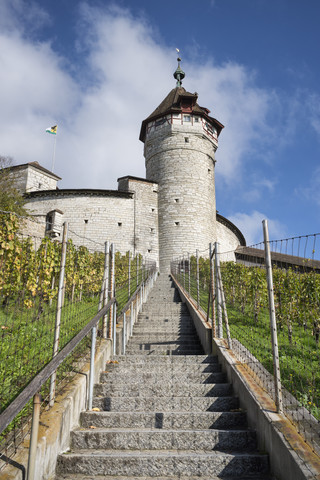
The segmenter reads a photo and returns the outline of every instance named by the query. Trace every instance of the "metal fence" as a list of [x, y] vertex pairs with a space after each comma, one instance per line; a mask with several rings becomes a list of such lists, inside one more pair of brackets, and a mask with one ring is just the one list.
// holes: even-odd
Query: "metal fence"
[[[233, 352], [254, 378], [276, 403], [279, 412], [283, 411], [316, 452], [320, 453], [320, 276], [320, 234], [315, 234], [269, 242], [267, 236], [263, 243], [249, 247], [239, 247], [234, 254], [234, 261], [219, 261], [225, 257], [230, 258], [230, 252], [219, 252], [217, 244], [206, 251], [202, 259], [197, 252], [193, 255], [185, 255], [172, 262], [172, 271], [179, 283], [192, 298], [194, 303], [202, 313], [212, 324], [214, 338], [226, 338], [225, 343]], [[268, 269], [268, 251], [266, 247], [270, 247], [270, 265]]]
[[[113, 338], [115, 350], [117, 322], [132, 302], [137, 316], [141, 294], [147, 281], [155, 273], [155, 264], [146, 263], [141, 255], [132, 256], [129, 251], [125, 256], [115, 251], [115, 246], [106, 242], [103, 246], [92, 241], [92, 248], [80, 246], [76, 248], [68, 238], [68, 224], [64, 225], [62, 242], [20, 235], [16, 219], [12, 215], [2, 214], [0, 218], [0, 470], [9, 462], [16, 450], [30, 430], [30, 418], [33, 408], [32, 399], [24, 402], [23, 396], [34, 380], [39, 378], [56, 357], [59, 367], [38, 387], [42, 400], [42, 408], [48, 408], [53, 405], [55, 398], [80, 370], [89, 359], [93, 362], [96, 345], [102, 338]], [[63, 351], [68, 353], [62, 364], [59, 359]], [[90, 389], [93, 385], [89, 386], [88, 403], [90, 408]]]

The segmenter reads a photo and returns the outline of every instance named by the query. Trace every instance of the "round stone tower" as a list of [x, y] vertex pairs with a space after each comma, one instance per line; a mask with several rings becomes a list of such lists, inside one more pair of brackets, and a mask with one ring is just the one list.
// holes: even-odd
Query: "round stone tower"
[[177, 81], [176, 86], [150, 116], [142, 122], [140, 140], [144, 142], [144, 153], [146, 165], [146, 179], [158, 183], [159, 255], [160, 271], [165, 272], [169, 271], [171, 259], [185, 253], [195, 254], [196, 249], [203, 252], [208, 249], [209, 243], [216, 240], [215, 177], [214, 173], [215, 163], [215, 154], [218, 144], [218, 137], [223, 127], [221, 123], [209, 115], [210, 111], [206, 108], [198, 106], [198, 93], [188, 93], [181, 85], [184, 74], [180, 66], [180, 58], [178, 58], [178, 67], [174, 75]]

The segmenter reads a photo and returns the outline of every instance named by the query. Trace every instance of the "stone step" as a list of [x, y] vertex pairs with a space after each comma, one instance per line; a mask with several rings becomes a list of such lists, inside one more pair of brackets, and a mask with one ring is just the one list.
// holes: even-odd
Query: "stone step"
[[105, 428], [151, 428], [164, 430], [165, 429], [212, 429], [224, 429], [228, 428], [232, 429], [247, 428], [246, 413], [241, 411], [233, 412], [200, 412], [196, 413], [192, 412], [126, 412], [125, 416], [122, 412], [107, 412], [102, 411], [98, 412], [81, 412], [80, 424], [86, 428], [93, 426]]
[[245, 450], [250, 451], [255, 451], [257, 446], [255, 432], [248, 430], [177, 430], [151, 430], [107, 429], [103, 428], [89, 429], [81, 428], [71, 432], [71, 450], [91, 449], [134, 450], [163, 450], [167, 449], [171, 450], [210, 451], [214, 450], [225, 451], [240, 452]]
[[138, 332], [134, 332], [134, 337], [130, 339], [130, 342], [139, 342], [143, 338], [144, 343], [150, 341], [159, 340], [173, 342], [171, 341], [176, 341], [190, 343], [194, 343], [194, 341], [199, 341], [197, 336], [193, 333], [181, 333], [177, 332], [174, 336], [170, 331], [169, 333], [165, 332], [156, 332], [152, 331], [152, 332], [147, 334]]
[[159, 316], [157, 321], [149, 321], [148, 319], [138, 320], [136, 323], [134, 328], [139, 327], [143, 327], [150, 332], [157, 328], [162, 327], [169, 327], [173, 329], [179, 330], [184, 329], [195, 329], [193, 322], [189, 319], [184, 320], [182, 319], [175, 319], [168, 316], [163, 315]]
[[164, 326], [156, 326], [151, 329], [142, 328], [138, 327], [133, 329], [133, 337], [140, 336], [145, 336], [147, 337], [161, 335], [165, 335], [169, 336], [170, 335], [174, 338], [181, 336], [191, 336], [197, 339], [197, 333], [194, 328], [190, 329], [176, 328], [169, 326], [162, 325]]
[[144, 305], [139, 313], [139, 317], [148, 319], [148, 317], [153, 320], [159, 316], [172, 315], [176, 315], [177, 320], [182, 319], [190, 319], [190, 315], [187, 307], [183, 304], [179, 303], [173, 304], [169, 302], [161, 305]]
[[184, 340], [180, 340], [180, 338], [172, 338], [172, 340], [167, 339], [155, 336], [150, 338], [139, 337], [141, 338], [131, 338], [126, 348], [130, 348], [136, 346], [144, 345], [157, 346], [161, 346], [165, 345], [171, 347], [171, 346], [175, 348], [178, 347], [185, 347], [189, 349], [193, 347], [199, 348], [200, 344], [198, 338], [192, 338]]
[[180, 412], [194, 412], [213, 411], [217, 412], [230, 411], [235, 411], [239, 409], [239, 403], [238, 398], [233, 396], [211, 397], [181, 397], [177, 396], [173, 397], [168, 396], [164, 397], [109, 397], [93, 397], [93, 406], [105, 411], [109, 411], [130, 412], [134, 411], [147, 412], [169, 412], [173, 411]]
[[207, 452], [197, 451], [193, 452], [169, 450], [162, 451], [152, 450], [139, 451], [89, 450], [79, 450], [58, 457], [57, 468], [57, 473], [72, 474], [86, 474], [119, 476], [123, 475], [130, 476], [148, 476], [159, 478], [159, 474], [166, 476], [189, 476], [214, 475], [223, 478], [234, 475], [234, 476], [264, 474], [268, 472], [268, 455], [238, 453], [232, 454], [217, 451]]
[[173, 339], [172, 341], [168, 340], [163, 340], [155, 338], [150, 341], [142, 339], [138, 339], [136, 342], [134, 338], [129, 341], [126, 349], [132, 349], [136, 348], [141, 349], [149, 349], [152, 347], [153, 350], [165, 348], [175, 349], [180, 348], [185, 348], [186, 350], [190, 350], [194, 347], [197, 351], [200, 347], [200, 343], [198, 339], [194, 339], [190, 342], [187, 341], [185, 342], [178, 339]]
[[146, 362], [140, 363], [125, 363], [124, 360], [121, 364], [117, 363], [106, 364], [104, 373], [120, 373], [122, 377], [123, 375], [128, 376], [134, 373], [137, 375], [144, 373], [147, 375], [153, 375], [155, 376], [163, 373], [164, 371], [169, 372], [174, 375], [182, 374], [187, 375], [202, 374], [206, 374], [218, 372], [221, 372], [221, 365], [217, 363], [205, 364], [187, 364], [175, 362], [165, 362], [153, 363], [149, 362], [146, 366]]
[[189, 364], [205, 365], [214, 363], [217, 364], [218, 360], [217, 356], [208, 355], [204, 354], [198, 355], [186, 355], [172, 356], [158, 355], [143, 357], [140, 355], [133, 356], [135, 355], [126, 356], [128, 355], [119, 355], [115, 357], [115, 361], [121, 362], [125, 365], [130, 364], [139, 364], [143, 363], [144, 365], [148, 363], [154, 364], [158, 364], [162, 363], [167, 364], [180, 364], [191, 365]]
[[[157, 475], [156, 477], [146, 476], [119, 476], [99, 475], [65, 474], [67, 475], [62, 474], [55, 477], [55, 480], [154, 480], [155, 478], [158, 480], [221, 480], [222, 477], [212, 476], [201, 475], [201, 477], [197, 476], [175, 476], [165, 477]], [[223, 476], [224, 480], [276, 480], [268, 475], [258, 474], [253, 476], [247, 477], [240, 476], [224, 477]]]
[[133, 329], [133, 333], [136, 337], [136, 335], [148, 335], [155, 334], [180, 335], [196, 335], [197, 333], [195, 327], [179, 327], [177, 328], [170, 325], [160, 325], [158, 324], [150, 328], [150, 326], [146, 327], [144, 324], [140, 326], [136, 324]]
[[140, 371], [132, 372], [131, 370], [130, 374], [121, 371], [115, 372], [102, 373], [100, 379], [101, 383], [109, 383], [111, 382], [115, 385], [124, 384], [122, 385], [134, 384], [138, 383], [141, 389], [141, 383], [151, 385], [163, 385], [164, 383], [187, 386], [188, 383], [193, 384], [207, 384], [226, 383], [226, 375], [222, 372], [207, 373], [191, 372], [184, 372], [180, 370], [176, 372], [162, 370], [154, 372], [144, 371], [140, 369]]
[[194, 384], [192, 383], [178, 384], [174, 382], [169, 383], [165, 382], [160, 384], [143, 382], [143, 383], [127, 383], [118, 384], [114, 381], [112, 384], [108, 383], [95, 385], [94, 391], [94, 395], [98, 397], [103, 396], [122, 397], [126, 396], [135, 397], [149, 397], [153, 396], [164, 397], [171, 397], [175, 395], [180, 396], [190, 397], [197, 396], [211, 397], [230, 396], [232, 393], [232, 389], [231, 384], [226, 383], [208, 384]]
[[161, 353], [165, 355], [189, 355], [187, 354], [194, 355], [203, 353], [202, 347], [196, 347], [181, 346], [177, 344], [172, 345], [142, 344], [138, 344], [136, 345], [128, 345], [126, 350], [127, 354], [145, 354], [147, 355], [151, 353], [157, 353], [157, 354]]

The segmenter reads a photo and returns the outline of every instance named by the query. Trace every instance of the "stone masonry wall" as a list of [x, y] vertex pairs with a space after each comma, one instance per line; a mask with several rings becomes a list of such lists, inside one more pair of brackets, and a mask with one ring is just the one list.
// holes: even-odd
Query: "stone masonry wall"
[[52, 190], [56, 189], [57, 185], [57, 180], [51, 177], [47, 174], [36, 168], [28, 165], [27, 173], [26, 192], [29, 192], [43, 190]]
[[135, 223], [134, 227], [135, 231], [135, 249], [147, 259], [154, 261], [159, 265], [159, 252], [158, 229], [158, 185], [144, 180], [132, 177], [124, 177], [118, 180], [118, 189], [121, 191], [125, 191], [134, 192], [134, 200], [135, 206], [134, 211], [135, 219]]
[[191, 125], [167, 125], [158, 130], [151, 131], [147, 136], [145, 144], [146, 172], [147, 179], [157, 182], [159, 186], [159, 235], [160, 271], [168, 271], [172, 257], [180, 255], [184, 252], [195, 253], [196, 249], [203, 251], [208, 249], [208, 243], [216, 241], [216, 215], [215, 202], [214, 155], [216, 147], [204, 133], [200, 133]]
[[237, 247], [240, 243], [238, 238], [228, 227], [217, 221], [216, 225], [217, 229], [217, 241], [219, 242], [220, 246], [221, 261], [235, 261], [235, 256], [234, 252]]
[[133, 252], [134, 240], [134, 202], [132, 196], [125, 198], [99, 195], [79, 194], [71, 194], [65, 195], [58, 193], [39, 196], [31, 198], [27, 201], [26, 206], [38, 219], [44, 223], [48, 212], [57, 209], [63, 211], [63, 221], [69, 223], [69, 238], [72, 238], [75, 245], [84, 245], [91, 250], [104, 250], [104, 242], [108, 240], [114, 243], [117, 251], [124, 253], [129, 250]]

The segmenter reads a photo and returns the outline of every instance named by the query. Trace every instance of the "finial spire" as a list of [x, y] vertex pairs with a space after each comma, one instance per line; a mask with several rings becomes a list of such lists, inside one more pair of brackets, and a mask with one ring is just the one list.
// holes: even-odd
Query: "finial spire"
[[185, 75], [185, 74], [181, 68], [180, 65], [181, 60], [180, 55], [179, 56], [180, 51], [177, 47], [176, 49], [178, 56], [177, 60], [178, 62], [178, 66], [176, 70], [173, 75], [176, 80], [177, 80], [176, 87], [180, 87], [182, 84], [182, 80], [184, 79]]

